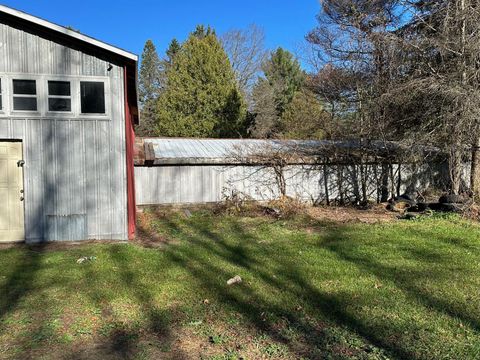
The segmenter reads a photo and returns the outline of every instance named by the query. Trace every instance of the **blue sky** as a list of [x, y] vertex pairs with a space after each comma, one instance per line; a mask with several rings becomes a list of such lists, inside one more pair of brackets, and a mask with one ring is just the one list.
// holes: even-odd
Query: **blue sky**
[[61, 0], [2, 0], [2, 4], [15, 8], [64, 26], [71, 26], [83, 33], [125, 49], [140, 55], [145, 41], [152, 38], [161, 56], [173, 37], [182, 40], [199, 24], [212, 25], [220, 34], [232, 28], [244, 28], [253, 23], [263, 28], [266, 35], [266, 44], [268, 48], [284, 47], [292, 51], [296, 50], [302, 42], [306, 33], [316, 25], [315, 17], [320, 8], [318, 0], [277, 0], [209, 1], [175, 0], [164, 1], [144, 0], [130, 1], [124, 0], [108, 1], [96, 0], [69, 1]]

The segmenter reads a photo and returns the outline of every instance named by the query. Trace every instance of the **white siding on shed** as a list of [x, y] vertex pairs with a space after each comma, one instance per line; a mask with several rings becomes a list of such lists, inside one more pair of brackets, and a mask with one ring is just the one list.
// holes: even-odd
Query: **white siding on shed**
[[[277, 199], [280, 195], [272, 169], [250, 166], [235, 165], [231, 166], [205, 165], [170, 165], [166, 166], [135, 166], [136, 197], [137, 205], [194, 204], [220, 202], [235, 193], [241, 194], [255, 200], [262, 201]], [[329, 201], [339, 200], [340, 196], [338, 185], [337, 166], [318, 167], [297, 165], [286, 167], [285, 174], [287, 195], [307, 202], [318, 203], [326, 201], [328, 192]], [[446, 176], [436, 167], [424, 166], [421, 170], [415, 170], [423, 174], [417, 177], [408, 166], [402, 166], [402, 178], [400, 190], [402, 192], [412, 185], [419, 190], [425, 190], [432, 184]], [[360, 174], [355, 165], [343, 166], [343, 176], [342, 189], [345, 199], [354, 199], [356, 193], [360, 195]], [[378, 175], [381, 170], [380, 164], [374, 172], [373, 164], [369, 169], [369, 179], [367, 189], [367, 195], [371, 200], [376, 201], [378, 194], [378, 185], [374, 176], [375, 171]], [[398, 171], [398, 165], [394, 165], [394, 173]], [[327, 181], [325, 182], [325, 171], [327, 171]]]
[[[277, 149], [283, 150], [316, 151], [320, 154], [323, 149], [355, 149], [355, 144], [348, 142], [320, 141], [302, 141], [210, 139], [187, 139], [145, 138], [143, 143], [150, 150], [148, 155], [155, 158], [146, 158], [146, 166], [135, 166], [136, 198], [138, 205], [187, 204], [221, 202], [234, 193], [238, 193], [255, 200], [264, 201], [277, 199], [280, 195], [273, 168], [250, 161], [249, 154], [254, 158], [256, 154]], [[307, 202], [320, 203], [330, 201], [354, 201], [362, 198], [361, 179], [362, 166], [352, 163], [336, 163], [315, 164], [315, 157], [310, 157], [305, 163], [287, 165], [283, 170], [287, 195]], [[441, 172], [442, 166], [432, 161], [432, 164], [393, 165], [394, 181], [393, 187], [389, 177], [382, 177], [382, 163], [363, 165], [366, 176], [366, 197], [374, 201], [381, 199], [382, 179], [387, 181], [387, 189], [398, 188], [403, 192], [408, 188], [422, 190], [427, 188], [433, 183], [441, 182], [445, 177]]]

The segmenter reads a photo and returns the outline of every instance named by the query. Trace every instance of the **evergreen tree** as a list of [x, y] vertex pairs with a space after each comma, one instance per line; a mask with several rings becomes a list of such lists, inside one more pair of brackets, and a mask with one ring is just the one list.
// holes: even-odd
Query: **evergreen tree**
[[167, 67], [171, 65], [173, 62], [174, 58], [181, 48], [181, 44], [179, 43], [177, 39], [174, 38], [170, 43], [168, 48], [166, 52], [166, 59], [163, 61], [166, 63]]
[[206, 37], [210, 35], [216, 35], [214, 30], [209, 26], [206, 29], [204, 25], [197, 25], [196, 29], [190, 34], [201, 39]]
[[147, 40], [142, 54], [142, 59], [139, 76], [139, 100], [142, 105], [149, 100], [158, 98], [161, 87], [161, 71], [162, 73], [161, 63], [154, 44], [151, 40]]
[[275, 91], [275, 100], [279, 116], [281, 116], [294, 97], [296, 92], [302, 87], [305, 79], [305, 74], [302, 70], [298, 61], [290, 52], [279, 47], [275, 52], [273, 52], [268, 60], [264, 65], [263, 69], [266, 78]]
[[328, 116], [321, 103], [313, 93], [307, 90], [302, 90], [296, 92], [292, 100], [286, 108], [284, 113], [280, 121], [280, 131], [283, 138], [292, 139], [323, 139], [327, 136], [329, 128]]
[[140, 123], [136, 128], [136, 134], [139, 136], [153, 136], [156, 130], [155, 126], [156, 110], [155, 104], [160, 94], [162, 86], [162, 65], [157, 53], [155, 46], [151, 40], [146, 41], [142, 55], [142, 59], [139, 76], [139, 90], [140, 112]]
[[245, 107], [243, 98], [238, 89], [233, 71], [227, 56], [213, 30], [199, 26], [175, 54], [175, 58], [166, 74], [166, 88], [160, 97], [157, 105], [158, 121], [157, 125], [158, 135], [163, 136], [198, 137], [237, 137], [242, 134], [245, 120]]
[[270, 54], [270, 56], [263, 66], [265, 78], [259, 78], [254, 88], [253, 93], [255, 124], [252, 130], [252, 136], [260, 138], [268, 138], [281, 136], [281, 133], [285, 131], [282, 127], [282, 118], [287, 108], [294, 98], [296, 93], [301, 89], [305, 80], [305, 74], [302, 70], [299, 63], [291, 53], [281, 48], [279, 48]]
[[254, 124], [251, 130], [251, 136], [255, 138], [275, 138], [279, 132], [280, 120], [277, 109], [277, 105], [275, 101], [275, 94], [273, 88], [265, 78], [259, 78], [253, 90], [254, 107], [254, 111], [253, 115], [254, 119]]

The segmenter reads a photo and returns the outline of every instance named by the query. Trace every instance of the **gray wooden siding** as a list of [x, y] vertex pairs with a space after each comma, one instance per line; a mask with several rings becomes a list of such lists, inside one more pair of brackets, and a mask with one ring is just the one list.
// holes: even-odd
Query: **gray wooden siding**
[[[214, 166], [210, 165], [192, 166], [167, 166], [135, 167], [136, 199], [138, 205], [173, 204], [187, 204], [221, 202], [234, 193], [239, 193], [259, 201], [265, 201], [275, 199], [279, 197], [278, 187], [272, 170], [255, 166]], [[284, 172], [287, 183], [287, 192], [290, 196], [308, 201], [312, 200], [320, 200], [324, 195], [324, 189], [321, 180], [321, 173], [317, 171], [312, 171], [301, 166], [291, 166]], [[334, 184], [333, 177], [330, 181], [330, 185]]]
[[[253, 166], [180, 165], [172, 166], [135, 167], [136, 197], [137, 205], [195, 204], [200, 203], [220, 202], [233, 193], [240, 193], [259, 201], [265, 201], [275, 199], [280, 196], [272, 169]], [[286, 182], [287, 195], [310, 203], [320, 203], [325, 201], [328, 193], [329, 200], [333, 201], [340, 198], [337, 175], [338, 167], [334, 165], [325, 167], [321, 166], [288, 166], [284, 171]], [[446, 178], [446, 174], [441, 173], [442, 166], [430, 166], [414, 167], [403, 164], [400, 169], [401, 175], [401, 192], [411, 187], [421, 191], [433, 185], [437, 185]], [[342, 166], [343, 175], [342, 192], [345, 199], [354, 199], [356, 194], [360, 193], [360, 173], [357, 165]], [[381, 172], [381, 166], [377, 165], [375, 170], [372, 164], [368, 170], [368, 183], [367, 194], [373, 201], [377, 200], [378, 177]], [[394, 165], [394, 171], [397, 175], [398, 165]], [[325, 182], [325, 173], [327, 177]]]
[[[25, 165], [24, 174], [26, 239], [31, 242], [47, 240], [110, 239], [127, 239], [125, 132], [124, 89], [123, 68], [116, 66], [108, 73], [108, 62], [0, 23], [0, 75], [39, 75], [52, 76], [109, 77], [110, 90], [107, 94], [108, 118], [24, 117], [0, 115], [0, 139], [15, 139], [23, 141]], [[39, 98], [40, 103], [48, 100]]]

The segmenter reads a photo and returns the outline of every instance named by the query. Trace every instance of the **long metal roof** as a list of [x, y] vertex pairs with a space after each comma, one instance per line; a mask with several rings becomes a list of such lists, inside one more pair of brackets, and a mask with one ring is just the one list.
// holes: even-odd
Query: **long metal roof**
[[166, 159], [170, 158], [174, 159], [183, 158], [218, 158], [226, 156], [226, 141], [220, 143], [219, 141], [188, 139], [150, 139], [145, 141], [153, 146], [154, 154], [156, 159], [161, 158]]
[[[406, 148], [395, 142], [372, 141], [362, 145], [359, 141], [303, 140], [266, 140], [244, 139], [200, 139], [178, 138], [143, 138], [143, 146], [145, 153], [145, 160], [154, 165], [209, 164], [235, 164], [249, 162], [249, 157], [258, 159], [270, 152], [294, 153], [303, 159], [333, 155], [354, 155], [357, 151], [361, 150], [371, 154], [381, 156], [399, 154]], [[414, 151], [425, 152], [437, 152], [434, 148], [420, 147]]]
[[0, 13], [6, 14], [42, 27], [68, 37], [94, 46], [134, 61], [138, 61], [138, 56], [132, 53], [106, 43], [98, 40], [94, 38], [69, 29], [40, 18], [12, 8], [0, 4]]
[[[230, 158], [240, 151], [247, 155], [253, 155], [254, 152], [267, 147], [279, 147], [284, 146], [286, 142], [274, 140], [256, 140], [248, 139], [244, 140], [238, 139], [189, 139], [167, 138], [157, 138], [153, 139], [149, 138], [144, 140], [146, 144], [150, 144], [156, 160], [160, 160], [164, 163], [171, 159], [178, 163], [179, 161], [186, 160], [190, 161], [193, 160], [207, 159], [214, 162], [217, 160], [224, 162], [226, 158]], [[297, 141], [288, 141], [289, 144], [299, 143]]]

